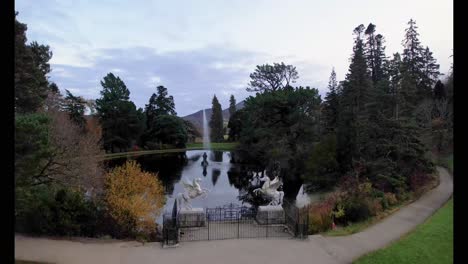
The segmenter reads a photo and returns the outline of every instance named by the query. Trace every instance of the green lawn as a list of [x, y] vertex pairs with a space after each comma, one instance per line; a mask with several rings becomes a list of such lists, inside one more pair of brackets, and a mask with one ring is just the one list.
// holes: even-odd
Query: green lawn
[[398, 241], [392, 244], [388, 247], [371, 253], [358, 259], [355, 263], [358, 264], [375, 263], [379, 264], [408, 263], [440, 264], [447, 263], [453, 263], [453, 199], [450, 199], [448, 202], [424, 223], [419, 226], [412, 232]]

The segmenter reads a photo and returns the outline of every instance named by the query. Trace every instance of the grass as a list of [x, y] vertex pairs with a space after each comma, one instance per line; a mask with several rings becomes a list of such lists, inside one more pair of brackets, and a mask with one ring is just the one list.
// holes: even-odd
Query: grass
[[412, 232], [398, 241], [383, 249], [371, 253], [360, 258], [354, 263], [358, 264], [377, 263], [375, 264], [398, 263], [425, 263], [429, 264], [453, 263], [453, 199], [450, 199], [446, 204], [424, 223], [420, 225]]
[[[203, 149], [203, 143], [190, 143], [185, 147], [187, 148], [173, 149], [151, 150], [146, 150], [126, 152], [107, 154], [103, 156], [104, 160], [124, 157], [131, 156], [135, 156], [151, 154], [173, 153], [186, 151], [187, 150], [192, 150]], [[234, 150], [238, 143], [236, 142], [229, 142], [227, 143], [211, 143], [211, 150], [228, 151]]]

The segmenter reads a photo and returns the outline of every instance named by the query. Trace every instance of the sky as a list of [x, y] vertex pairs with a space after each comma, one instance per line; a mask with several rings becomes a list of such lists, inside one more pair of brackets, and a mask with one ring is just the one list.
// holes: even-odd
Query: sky
[[386, 1], [364, 0], [313, 0], [295, 1], [255, 0], [222, 0], [164, 1], [140, 0], [117, 1], [111, 0], [15, 0], [15, 8], [19, 13], [17, 19], [28, 26], [27, 34], [28, 42], [34, 41], [51, 46], [52, 53], [50, 80], [56, 82], [62, 92], [67, 89], [74, 94], [90, 99], [100, 98], [100, 82], [107, 73], [111, 72], [119, 76], [126, 84], [130, 92], [130, 98], [137, 106], [143, 108], [158, 85], [164, 85], [174, 99], [178, 116], [184, 116], [205, 108], [210, 108], [213, 95], [217, 96], [224, 110], [228, 106], [231, 93], [238, 102], [253, 94], [245, 90], [249, 81], [249, 74], [255, 70], [255, 66], [267, 63], [282, 62], [296, 66], [300, 78], [295, 84], [317, 88], [324, 98], [331, 69], [335, 68], [338, 80], [343, 80], [347, 72], [353, 44], [353, 29], [360, 24], [375, 23], [377, 32], [385, 36], [387, 57], [403, 50], [402, 43], [407, 23], [412, 17], [416, 22], [422, 45], [429, 46], [439, 64], [441, 73], [447, 73], [452, 62], [453, 46], [453, 1], [428, 0], [400, 0]]

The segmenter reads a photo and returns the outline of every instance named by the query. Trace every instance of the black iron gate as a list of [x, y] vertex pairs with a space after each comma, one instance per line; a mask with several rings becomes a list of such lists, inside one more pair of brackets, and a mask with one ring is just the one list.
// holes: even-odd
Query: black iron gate
[[163, 220], [163, 244], [169, 245], [184, 241], [213, 240], [251, 238], [287, 237], [306, 238], [308, 230], [308, 220], [306, 208], [299, 208], [295, 205], [285, 201], [282, 206], [283, 207], [284, 217], [278, 218], [265, 217], [259, 220], [258, 208], [241, 206], [234, 204], [229, 204], [221, 207], [211, 208], [206, 208], [203, 219], [198, 218], [192, 221], [185, 219], [182, 221], [169, 214], [164, 215]]

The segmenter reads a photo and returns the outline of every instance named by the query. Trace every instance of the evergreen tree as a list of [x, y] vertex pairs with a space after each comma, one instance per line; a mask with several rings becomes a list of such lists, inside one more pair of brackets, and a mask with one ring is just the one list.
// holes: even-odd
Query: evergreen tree
[[102, 126], [103, 132], [104, 148], [109, 151], [113, 152], [120, 151], [126, 151], [136, 140], [138, 138], [142, 128], [141, 128], [135, 104], [129, 100], [130, 92], [123, 81], [112, 73], [108, 73], [101, 82], [103, 89], [100, 93], [102, 97], [96, 100], [96, 109]]
[[372, 83], [367, 68], [367, 63], [365, 57], [362, 36], [364, 29], [364, 25], [360, 25], [354, 29], [355, 37], [355, 44], [353, 49], [354, 53], [349, 67], [349, 71], [343, 84], [343, 89], [340, 102], [340, 107], [337, 136], [337, 158], [344, 171], [350, 168], [352, 160], [359, 158], [358, 140], [361, 139], [362, 132], [365, 127], [366, 120], [369, 114], [369, 105], [372, 101]]
[[34, 112], [40, 108], [47, 96], [49, 89], [49, 83], [46, 76], [50, 71], [50, 65], [48, 63], [52, 56], [49, 46], [40, 45], [36, 42], [31, 43], [31, 45], [26, 45], [27, 40], [26, 35], [27, 28], [26, 24], [21, 23], [16, 20], [16, 15], [19, 13], [15, 13], [15, 77], [14, 81], [15, 95], [15, 112], [22, 113], [29, 113]]
[[145, 107], [146, 116], [148, 129], [151, 127], [155, 118], [162, 115], [176, 115], [175, 106], [173, 96], [168, 96], [167, 88], [163, 86], [157, 86], [157, 96], [154, 92], [151, 96], [149, 102]]
[[212, 114], [210, 122], [209, 121], [210, 131], [211, 141], [214, 142], [222, 142], [224, 138], [223, 129], [223, 122], [222, 109], [220, 104], [217, 99], [216, 94], [213, 98], [212, 103]]
[[432, 56], [432, 52], [430, 51], [429, 47], [426, 47], [423, 54], [423, 59], [422, 72], [421, 79], [419, 85], [421, 88], [420, 90], [424, 91], [426, 97], [430, 97], [432, 93], [432, 89], [439, 77], [441, 75], [439, 70], [440, 66], [440, 65], [436, 63], [436, 59]]
[[401, 106], [401, 94], [402, 72], [402, 62], [401, 57], [399, 53], [395, 53], [392, 59], [388, 64], [389, 88], [389, 93], [391, 100], [390, 100], [392, 104], [391, 109], [391, 115], [388, 117], [392, 117], [396, 120], [398, 120]]
[[437, 100], [441, 100], [446, 98], [446, 92], [444, 84], [443, 84], [439, 79], [435, 85], [434, 90], [434, 99]]
[[231, 117], [236, 111], [236, 101], [233, 95], [231, 95], [230, 100], [229, 113]]
[[422, 69], [423, 59], [422, 57], [423, 49], [419, 40], [416, 23], [412, 18], [408, 23], [409, 28], [405, 29], [405, 37], [402, 43], [404, 47], [403, 56], [403, 63], [405, 64], [405, 68], [413, 78], [418, 78], [420, 75], [420, 69]]
[[66, 90], [66, 94], [64, 106], [64, 110], [68, 113], [70, 118], [76, 125], [82, 129], [86, 129], [86, 120], [84, 117], [85, 110], [86, 106], [86, 101], [81, 97], [74, 96], [70, 91]]
[[323, 108], [325, 124], [325, 128], [327, 132], [334, 132], [336, 128], [337, 124], [338, 114], [338, 105], [339, 101], [338, 92], [338, 84], [336, 78], [336, 73], [333, 67], [329, 80], [328, 89], [329, 90], [326, 95], [324, 104]]

